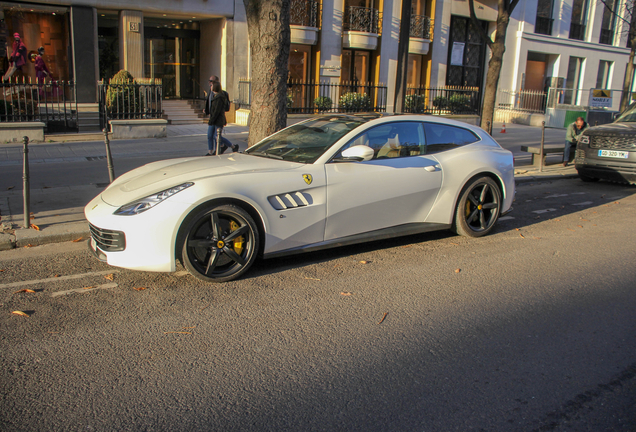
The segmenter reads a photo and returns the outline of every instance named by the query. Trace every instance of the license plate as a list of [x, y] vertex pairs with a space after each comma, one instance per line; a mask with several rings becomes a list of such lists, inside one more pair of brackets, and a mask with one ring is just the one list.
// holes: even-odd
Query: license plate
[[629, 156], [629, 152], [622, 151], [604, 150], [599, 150], [598, 155], [600, 157], [620, 158], [627, 159]]

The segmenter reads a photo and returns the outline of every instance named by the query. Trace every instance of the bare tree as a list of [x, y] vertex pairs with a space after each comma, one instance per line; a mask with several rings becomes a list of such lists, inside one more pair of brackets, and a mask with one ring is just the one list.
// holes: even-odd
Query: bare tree
[[636, 51], [636, 15], [634, 12], [634, 0], [627, 0], [623, 6], [622, 10], [615, 10], [616, 1], [608, 0], [600, 0], [606, 9], [610, 12], [617, 18], [622, 21], [627, 28], [627, 33], [631, 48], [628, 61], [626, 67], [622, 89], [621, 101], [619, 110], [622, 111], [628, 106], [631, 100], [631, 85], [633, 81], [634, 69], [634, 59]]
[[475, 14], [474, 4], [474, 0], [469, 0], [470, 17], [473, 24], [482, 38], [490, 48], [492, 56], [488, 64], [488, 69], [484, 93], [482, 110], [481, 127], [491, 133], [494, 113], [496, 95], [502, 64], [503, 55], [505, 51], [505, 42], [507, 29], [510, 17], [519, 0], [498, 0], [498, 12], [496, 26], [495, 40], [493, 41], [486, 33], [483, 29]]
[[246, 11], [248, 30], [251, 51], [252, 73], [250, 126], [248, 142], [249, 147], [267, 136], [285, 127], [287, 119], [286, 97], [287, 87], [288, 65], [290, 46], [290, 0], [243, 0]]

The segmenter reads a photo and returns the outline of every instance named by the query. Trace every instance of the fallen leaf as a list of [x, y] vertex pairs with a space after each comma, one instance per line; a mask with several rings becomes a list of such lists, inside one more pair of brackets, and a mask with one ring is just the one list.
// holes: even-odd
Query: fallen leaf
[[28, 248], [30, 248], [34, 246], [31, 244], [27, 244], [27, 245], [23, 247]]
[[388, 314], [388, 312], [386, 312], [382, 318], [378, 323], [379, 324], [377, 325], [382, 324], [383, 320], [384, 321]]
[[520, 229], [518, 228], [514, 228], [517, 230], [515, 231], [520, 231]]
[[17, 291], [13, 294], [22, 293], [35, 293], [35, 291], [30, 289], [23, 289], [18, 291]]
[[320, 281], [320, 279], [308, 277], [305, 277], [305, 279], [309, 280], [313, 280]]
[[37, 225], [33, 224], [30, 224], [30, 227], [38, 231], [40, 231], [40, 229]]
[[89, 290], [97, 287], [95, 286], [90, 286], [82, 288], [85, 290]]
[[341, 292], [340, 294], [343, 296], [350, 296], [353, 294], [350, 292]]
[[103, 277], [106, 279], [112, 281], [114, 280], [114, 276], [113, 274], [109, 274]]
[[32, 220], [36, 218], [35, 217], [32, 213], [30, 216], [31, 221]]
[[146, 287], [140, 287], [136, 288], [132, 288], [138, 291], [141, 291], [147, 289]]
[[368, 264], [369, 262], [370, 261], [363, 260], [358, 262], [361, 264]]
[[457, 268], [459, 269], [455, 269], [455, 273], [460, 273], [461, 271], [461, 269]]
[[0, 272], [4, 272], [7, 270], [1, 269], [0, 268]]
[[13, 311], [10, 313], [22, 316], [29, 317], [29, 315], [21, 311]]
[[526, 238], [521, 234], [518, 235], [522, 238]]
[[557, 220], [557, 222], [561, 220], [559, 219], [555, 219], [556, 222]]
[[14, 189], [15, 186], [11, 186], [7, 188], [7, 190], [11, 190]]
[[451, 243], [449, 244], [459, 246], [459, 244], [455, 243]]
[[572, 231], [576, 231], [574, 229], [568, 228], [568, 230]]
[[580, 228], [582, 228], [584, 227], [580, 225], [576, 225]]
[[60, 275], [59, 274], [55, 274], [54, 277], [60, 277]]
[[173, 331], [171, 332], [164, 332], [164, 334], [191, 334], [193, 333], [189, 332]]
[[614, 204], [620, 204], [620, 202], [619, 201], [615, 201]]
[[79, 238], [71, 241], [74, 242], [78, 242], [83, 240], [85, 238], [81, 237]]

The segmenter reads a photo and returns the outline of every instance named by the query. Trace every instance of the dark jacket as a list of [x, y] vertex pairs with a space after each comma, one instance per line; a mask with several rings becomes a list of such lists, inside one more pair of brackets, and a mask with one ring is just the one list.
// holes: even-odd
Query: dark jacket
[[227, 98], [227, 92], [222, 91], [214, 95], [214, 96], [210, 101], [209, 97], [206, 103], [205, 112], [209, 117], [208, 125], [212, 125], [220, 127], [224, 127], [227, 123], [225, 115], [225, 102]]

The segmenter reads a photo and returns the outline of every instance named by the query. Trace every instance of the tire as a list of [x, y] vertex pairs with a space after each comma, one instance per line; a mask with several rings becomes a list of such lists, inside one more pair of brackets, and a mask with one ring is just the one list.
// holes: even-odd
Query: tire
[[472, 180], [463, 188], [458, 201], [454, 220], [453, 229], [457, 234], [468, 237], [479, 237], [484, 236], [490, 233], [494, 227], [499, 217], [501, 208], [501, 192], [499, 187], [493, 179], [487, 176]]
[[587, 176], [580, 173], [578, 173], [580, 180], [584, 182], [597, 182], [601, 179], [598, 178]]
[[182, 249], [182, 257], [185, 268], [195, 277], [206, 282], [224, 282], [233, 280], [238, 278], [248, 270], [256, 259], [259, 249], [260, 235], [256, 224], [250, 215], [241, 208], [234, 205], [219, 205], [202, 210], [187, 222]]

